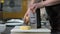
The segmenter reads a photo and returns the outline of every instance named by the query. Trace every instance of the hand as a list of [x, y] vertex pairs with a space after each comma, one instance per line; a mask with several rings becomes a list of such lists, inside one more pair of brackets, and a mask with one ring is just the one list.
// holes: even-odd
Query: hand
[[36, 3], [32, 5], [30, 9], [31, 9], [34, 14], [36, 12], [34, 11], [38, 8], [43, 8], [44, 6], [45, 5], [41, 2], [42, 3]]
[[36, 8], [36, 4], [32, 4], [31, 6], [30, 4], [30, 10], [33, 12], [31, 13], [35, 13]]
[[27, 25], [29, 22], [29, 11], [31, 10], [28, 9], [24, 16], [24, 21]]

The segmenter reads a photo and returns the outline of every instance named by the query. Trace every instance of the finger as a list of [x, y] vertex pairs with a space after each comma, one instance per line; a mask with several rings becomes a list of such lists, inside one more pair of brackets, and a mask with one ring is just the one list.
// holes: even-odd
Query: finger
[[24, 22], [27, 24], [29, 21], [29, 15], [27, 13], [24, 17]]
[[33, 9], [36, 7], [34, 6], [30, 7], [30, 8], [33, 12]]
[[34, 9], [36, 4], [33, 4], [30, 8], [32, 11]]
[[28, 24], [29, 22], [29, 17], [25, 17], [25, 23]]
[[32, 12], [34, 14], [36, 11], [37, 7], [35, 7]]

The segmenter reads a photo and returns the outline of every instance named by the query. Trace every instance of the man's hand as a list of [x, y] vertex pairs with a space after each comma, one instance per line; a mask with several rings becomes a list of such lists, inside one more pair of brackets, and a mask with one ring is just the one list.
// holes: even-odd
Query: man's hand
[[43, 8], [44, 6], [43, 2], [39, 2], [41, 3], [36, 3], [32, 5], [31, 5], [30, 9], [31, 9], [34, 14], [36, 12], [34, 11], [38, 8]]
[[27, 25], [29, 21], [29, 15], [30, 9], [28, 9], [24, 16], [24, 21]]
[[36, 13], [35, 12], [37, 8], [42, 8], [44, 5], [41, 3], [37, 3], [30, 5], [30, 6], [27, 11], [24, 17], [24, 20], [27, 24], [29, 21], [29, 14], [32, 10], [32, 13]]

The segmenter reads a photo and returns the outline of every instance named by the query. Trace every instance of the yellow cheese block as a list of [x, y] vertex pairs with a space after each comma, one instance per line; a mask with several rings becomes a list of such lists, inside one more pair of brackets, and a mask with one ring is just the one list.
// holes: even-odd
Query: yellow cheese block
[[20, 30], [30, 30], [32, 28], [29, 26], [20, 26]]

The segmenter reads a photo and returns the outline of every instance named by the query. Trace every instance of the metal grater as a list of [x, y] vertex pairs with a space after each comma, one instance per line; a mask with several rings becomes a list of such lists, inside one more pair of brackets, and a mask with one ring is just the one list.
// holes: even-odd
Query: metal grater
[[40, 9], [38, 9], [37, 8], [36, 13], [32, 14], [34, 13], [30, 12], [30, 24], [31, 28], [35, 29], [40, 28], [41, 28], [41, 19], [39, 18], [40, 16]]

